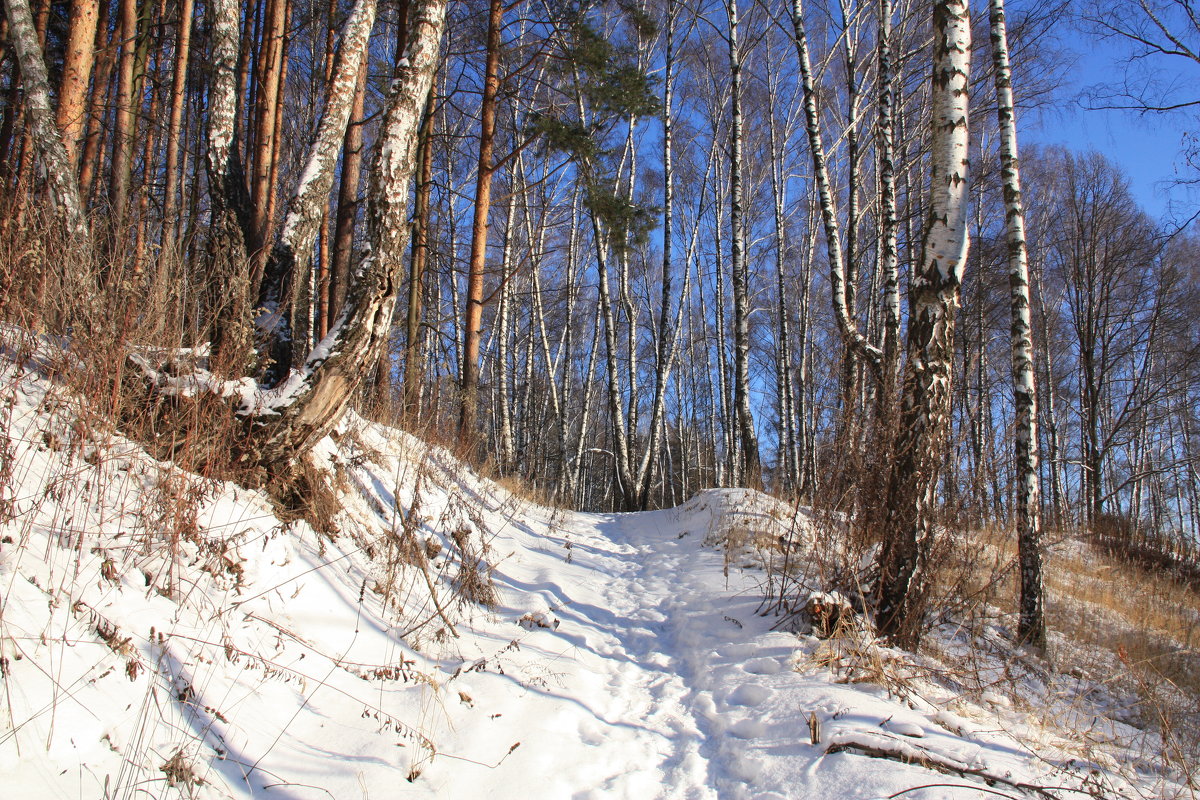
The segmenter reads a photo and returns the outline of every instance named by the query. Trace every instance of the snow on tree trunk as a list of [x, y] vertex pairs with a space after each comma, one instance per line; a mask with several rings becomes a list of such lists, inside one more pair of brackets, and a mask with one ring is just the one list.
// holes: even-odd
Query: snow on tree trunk
[[446, 0], [413, 0], [409, 15], [410, 33], [387, 96], [369, 180], [367, 221], [370, 249], [354, 271], [345, 303], [334, 326], [308, 357], [303, 369], [266, 395], [255, 419], [260, 431], [261, 458], [266, 465], [283, 466], [314, 445], [334, 427], [351, 401], [364, 375], [371, 373], [386, 345], [406, 263], [405, 253], [409, 236], [408, 213], [409, 191], [415, 171], [418, 133], [436, 66], [445, 20]]
[[55, 115], [52, 109], [46, 68], [28, 0], [4, 0], [9, 22], [9, 39], [19, 62], [25, 94], [25, 104], [34, 145], [43, 164], [51, 197], [60, 214], [66, 230], [74, 245], [86, 247], [90, 241], [75, 169], [55, 123]]
[[213, 316], [211, 335], [214, 365], [217, 370], [240, 375], [249, 362], [251, 336], [246, 320], [249, 286], [246, 233], [249, 229], [250, 211], [242, 164], [235, 140], [238, 110], [239, 6], [235, 0], [213, 0], [209, 6], [211, 41], [207, 163], [211, 202], [211, 226], [207, 253], [208, 305]]
[[286, 375], [292, 363], [293, 340], [287, 307], [296, 270], [310, 258], [335, 176], [335, 169], [356, 92], [358, 77], [376, 15], [377, 0], [357, 0], [343, 29], [337, 62], [323, 113], [298, 185], [290, 200], [280, 236], [273, 246], [265, 270], [256, 313], [256, 328], [270, 340], [270, 363], [263, 379], [272, 386]]
[[1027, 250], [1018, 158], [1018, 147], [1007, 38], [1004, 0], [990, 0], [991, 39], [1001, 145], [1001, 162], [1005, 208], [1010, 290], [1012, 372], [1015, 412], [1014, 435], [1014, 459], [1017, 481], [1015, 501], [1021, 581], [1021, 592], [1018, 634], [1020, 640], [1044, 651], [1046, 643], [1042, 587], [1041, 531], [1038, 476], [1039, 466], [1036, 399]]
[[902, 387], [899, 430], [888, 484], [884, 538], [878, 561], [877, 622], [881, 633], [903, 646], [913, 646], [919, 640], [939, 474], [950, 421], [954, 323], [968, 247], [968, 98], [971, 33], [967, 0], [935, 0], [933, 7], [934, 62], [931, 87], [932, 117], [930, 194], [921, 261], [910, 280], [910, 320], [907, 339], [907, 360]]

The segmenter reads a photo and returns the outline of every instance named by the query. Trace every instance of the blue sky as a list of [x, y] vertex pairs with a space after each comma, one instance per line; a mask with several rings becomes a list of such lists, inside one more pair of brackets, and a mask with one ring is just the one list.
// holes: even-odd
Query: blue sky
[[[1026, 140], [1047, 144], [1060, 144], [1078, 150], [1096, 149], [1120, 165], [1128, 175], [1133, 193], [1152, 217], [1163, 218], [1172, 210], [1175, 217], [1189, 218], [1200, 206], [1200, 198], [1182, 188], [1169, 188], [1170, 181], [1189, 176], [1181, 155], [1185, 131], [1200, 129], [1195, 113], [1141, 114], [1129, 111], [1088, 109], [1083, 102], [1076, 100], [1060, 111], [1033, 114], [1022, 127]], [[1123, 52], [1111, 43], [1098, 42], [1081, 34], [1069, 34], [1064, 43], [1077, 53], [1078, 60], [1070, 78], [1066, 93], [1073, 99], [1089, 86], [1112, 83], [1121, 79]], [[1195, 81], [1200, 75], [1200, 71], [1193, 68], [1189, 74], [1169, 74], [1189, 67], [1181, 59], [1153, 62], [1165, 77], [1182, 81]]]

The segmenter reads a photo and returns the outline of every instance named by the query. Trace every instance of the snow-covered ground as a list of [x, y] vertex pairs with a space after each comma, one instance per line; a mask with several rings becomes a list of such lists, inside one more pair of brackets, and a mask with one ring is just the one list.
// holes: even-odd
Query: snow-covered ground
[[954, 630], [941, 631], [942, 662], [889, 650], [854, 632], [830, 641], [773, 629], [779, 618], [759, 615], [763, 574], [725, 540], [786, 535], [785, 508], [743, 490], [710, 490], [675, 510], [626, 515], [581, 514], [538, 507], [472, 475], [447, 455], [397, 431], [350, 418], [315, 459], [339, 492], [338, 533], [317, 533], [304, 521], [283, 522], [261, 494], [182, 473], [117, 436], [79, 422], [78, 402], [36, 369], [18, 370], [6, 359], [0, 367], [0, 562], [0, 798], [403, 798], [914, 798], [1173, 796], [1186, 791], [1123, 745], [1147, 740], [1141, 731], [1096, 717], [1085, 742], [1051, 723], [1057, 698], [1049, 683], [1023, 677], [1036, 710], [998, 689], [956, 692], [943, 667], [956, 659]]

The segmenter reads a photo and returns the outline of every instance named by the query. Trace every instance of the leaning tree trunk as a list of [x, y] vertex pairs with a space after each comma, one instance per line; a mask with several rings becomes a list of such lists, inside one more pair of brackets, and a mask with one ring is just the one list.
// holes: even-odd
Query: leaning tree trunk
[[951, 378], [954, 350], [954, 323], [968, 247], [967, 217], [968, 125], [968, 98], [971, 33], [967, 0], [935, 0], [933, 7], [933, 37], [934, 59], [931, 87], [932, 117], [930, 198], [919, 269], [915, 269], [910, 282], [911, 315], [907, 339], [907, 360], [901, 394], [900, 423], [888, 483], [883, 547], [878, 558], [877, 621], [880, 632], [903, 646], [913, 646], [919, 641], [938, 481], [951, 412]]
[[1001, 161], [1005, 207], [1010, 289], [1012, 374], [1015, 410], [1014, 437], [1014, 458], [1017, 485], [1015, 502], [1021, 581], [1018, 639], [1040, 650], [1045, 650], [1046, 636], [1043, 610], [1038, 437], [1028, 261], [1018, 159], [1018, 148], [1005, 17], [1004, 0], [990, 0], [991, 38], [1001, 144]]
[[49, 86], [46, 68], [28, 0], [5, 0], [10, 40], [19, 63], [25, 94], [25, 106], [35, 148], [44, 165], [51, 197], [74, 246], [87, 247], [90, 243], [87, 225], [75, 169], [56, 127], [54, 112], [51, 107]]
[[794, 0], [792, 12], [793, 31], [804, 98], [805, 124], [825, 234], [827, 257], [829, 263], [831, 295], [839, 333], [853, 351], [857, 352], [873, 370], [878, 371], [884, 354], [859, 331], [849, 303], [846, 258], [841, 247], [841, 235], [837, 206], [827, 164], [817, 100], [817, 94], [809, 55], [802, 0]]
[[257, 416], [263, 463], [278, 468], [289, 463], [331, 431], [349, 405], [363, 376], [371, 372], [388, 340], [393, 312], [402, 282], [409, 234], [408, 215], [409, 190], [415, 171], [418, 133], [436, 65], [444, 25], [447, 0], [413, 0], [409, 12], [409, 38], [387, 97], [369, 179], [367, 224], [370, 249], [355, 270], [347, 299], [333, 328], [309, 355], [303, 369], [275, 390], [262, 395], [264, 413]]
[[257, 330], [270, 341], [270, 363], [263, 377], [267, 385], [273, 385], [286, 376], [292, 364], [294, 344], [287, 305], [297, 268], [310, 258], [333, 182], [339, 150], [355, 98], [360, 70], [374, 23], [377, 5], [376, 0], [357, 0], [342, 32], [340, 48], [328, 97], [301, 180], [290, 201], [279, 238], [273, 246], [265, 268], [256, 317]]

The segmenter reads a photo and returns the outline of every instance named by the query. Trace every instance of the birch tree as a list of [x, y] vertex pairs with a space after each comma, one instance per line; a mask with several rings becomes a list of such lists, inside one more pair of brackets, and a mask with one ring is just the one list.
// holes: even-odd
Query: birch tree
[[997, 100], [1010, 287], [1012, 378], [1015, 408], [1014, 437], [1014, 461], [1016, 472], [1016, 514], [1021, 583], [1018, 639], [1040, 650], [1045, 650], [1046, 636], [1043, 610], [1038, 437], [1028, 261], [1018, 156], [1018, 147], [1005, 14], [1004, 0], [991, 0], [989, 7], [994, 78]]
[[888, 479], [883, 545], [877, 560], [878, 579], [876, 609], [879, 632], [905, 646], [914, 645], [920, 637], [928, 564], [934, 525], [933, 517], [945, 438], [949, 430], [955, 317], [968, 249], [968, 99], [971, 35], [967, 0], [935, 0], [932, 6], [933, 40], [931, 163], [930, 190], [920, 263], [914, 269], [909, 289], [910, 315], [906, 346], [907, 356], [901, 391], [900, 423]]

